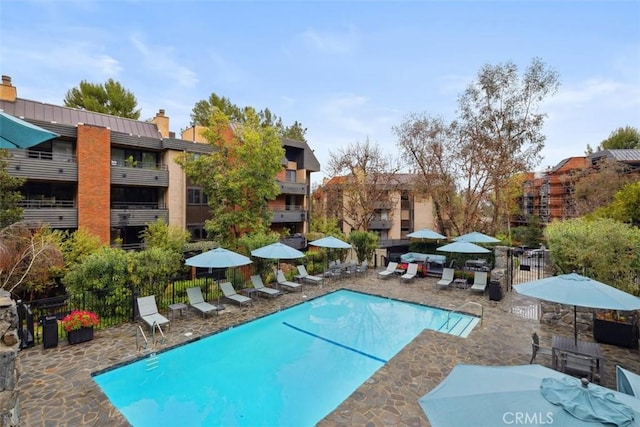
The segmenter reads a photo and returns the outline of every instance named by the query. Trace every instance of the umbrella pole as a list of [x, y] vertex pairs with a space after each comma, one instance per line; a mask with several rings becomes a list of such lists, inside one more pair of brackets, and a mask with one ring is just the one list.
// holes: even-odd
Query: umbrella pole
[[575, 304], [574, 306], [574, 343], [577, 349], [578, 334], [577, 327], [577, 312]]

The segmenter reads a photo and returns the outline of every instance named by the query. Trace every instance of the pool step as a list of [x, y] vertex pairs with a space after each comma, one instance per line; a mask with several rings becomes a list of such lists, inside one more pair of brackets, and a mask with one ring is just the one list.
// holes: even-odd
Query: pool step
[[158, 366], [159, 362], [159, 358], [157, 354], [154, 353], [149, 356], [146, 361], [146, 370], [149, 371], [155, 370]]

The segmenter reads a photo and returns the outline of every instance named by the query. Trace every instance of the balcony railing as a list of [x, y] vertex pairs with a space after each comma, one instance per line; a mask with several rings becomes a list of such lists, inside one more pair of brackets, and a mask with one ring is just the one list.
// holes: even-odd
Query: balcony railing
[[111, 209], [129, 209], [133, 210], [154, 209], [166, 209], [165, 203], [161, 202], [145, 202], [123, 201], [111, 201]]
[[27, 209], [31, 209], [54, 208], [73, 208], [75, 204], [73, 200], [42, 199], [27, 199], [19, 201], [18, 206]]
[[13, 176], [24, 178], [31, 180], [56, 181], [77, 182], [78, 171], [78, 167], [75, 156], [71, 155], [56, 153], [25, 150], [14, 150], [10, 150], [11, 155], [8, 160], [7, 171]]
[[373, 230], [390, 229], [392, 226], [392, 221], [390, 220], [372, 220], [369, 225], [369, 229]]
[[281, 193], [284, 194], [305, 195], [307, 192], [307, 184], [304, 182], [292, 182], [282, 181], [278, 180], [277, 182], [280, 188]]

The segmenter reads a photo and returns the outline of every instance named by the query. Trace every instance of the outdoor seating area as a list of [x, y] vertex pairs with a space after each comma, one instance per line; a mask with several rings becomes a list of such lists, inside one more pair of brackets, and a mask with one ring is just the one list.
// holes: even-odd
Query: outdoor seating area
[[[572, 337], [572, 331], [565, 328], [541, 324], [537, 318], [522, 317], [523, 307], [537, 306], [539, 301], [511, 290], [501, 302], [488, 301], [481, 293], [463, 292], [437, 292], [436, 278], [428, 278], [400, 283], [379, 278], [378, 273], [325, 282], [323, 286], [306, 286], [303, 292], [284, 293], [279, 298], [265, 298], [246, 309], [232, 304], [212, 320], [195, 310], [188, 310], [184, 316], [176, 316], [166, 337], [166, 342], [158, 344], [153, 351], [173, 346], [222, 330], [342, 288], [428, 305], [452, 309], [472, 300], [484, 306], [484, 322], [465, 339], [429, 330], [424, 331], [367, 381], [317, 425], [322, 427], [359, 425], [358, 420], [368, 417], [371, 426], [378, 427], [389, 425], [428, 425], [428, 420], [418, 401], [424, 395], [438, 386], [458, 364], [493, 366], [528, 364], [532, 354], [532, 332], [538, 332], [540, 348], [551, 348], [554, 336]], [[134, 324], [126, 324], [97, 331], [94, 340], [83, 344], [83, 352], [75, 352], [73, 347], [63, 345], [54, 349], [32, 348], [20, 353], [21, 367], [25, 374], [18, 380], [25, 425], [44, 425], [42, 407], [55, 406], [59, 410], [54, 414], [48, 413], [48, 422], [64, 424], [64, 420], [86, 418], [85, 425], [107, 424], [117, 426], [128, 425], [93, 382], [88, 374], [134, 358], [144, 356], [145, 352], [136, 352]], [[640, 358], [637, 350], [599, 343], [603, 359], [603, 386], [616, 390], [616, 367], [620, 366], [630, 372], [640, 373]], [[70, 382], [85, 390], [82, 396], [64, 403], [55, 395], [42, 392], [48, 389], [61, 389]], [[539, 351], [533, 363], [553, 368], [553, 359]], [[579, 333], [579, 340], [590, 342], [590, 335]], [[38, 373], [37, 385], [30, 373]], [[85, 416], [88, 407], [94, 415]]]

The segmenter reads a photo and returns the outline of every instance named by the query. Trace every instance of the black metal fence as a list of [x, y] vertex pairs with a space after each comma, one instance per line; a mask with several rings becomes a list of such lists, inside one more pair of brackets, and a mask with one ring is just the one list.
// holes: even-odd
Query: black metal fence
[[509, 287], [516, 284], [541, 279], [548, 276], [547, 268], [549, 255], [549, 251], [534, 251], [516, 252], [510, 249], [507, 258], [508, 283]]
[[87, 291], [77, 295], [65, 295], [29, 301], [18, 302], [22, 332], [23, 327], [29, 330], [35, 344], [41, 343], [43, 336], [42, 329], [45, 320], [51, 322], [53, 317], [57, 318], [58, 337], [63, 338], [66, 334], [61, 321], [68, 314], [75, 310], [89, 310], [98, 315], [100, 322], [98, 329], [109, 327], [136, 320], [138, 314], [136, 299], [142, 296], [155, 295], [159, 312], [166, 313], [170, 304], [179, 303], [188, 303], [186, 288], [198, 286], [202, 289], [204, 299], [210, 301], [220, 298], [218, 284], [219, 277], [212, 273], [205, 273], [194, 279], [187, 276], [177, 277], [168, 284], [161, 284], [153, 286], [146, 286], [139, 290], [134, 287], [128, 287], [124, 289], [111, 290], [111, 289]]

